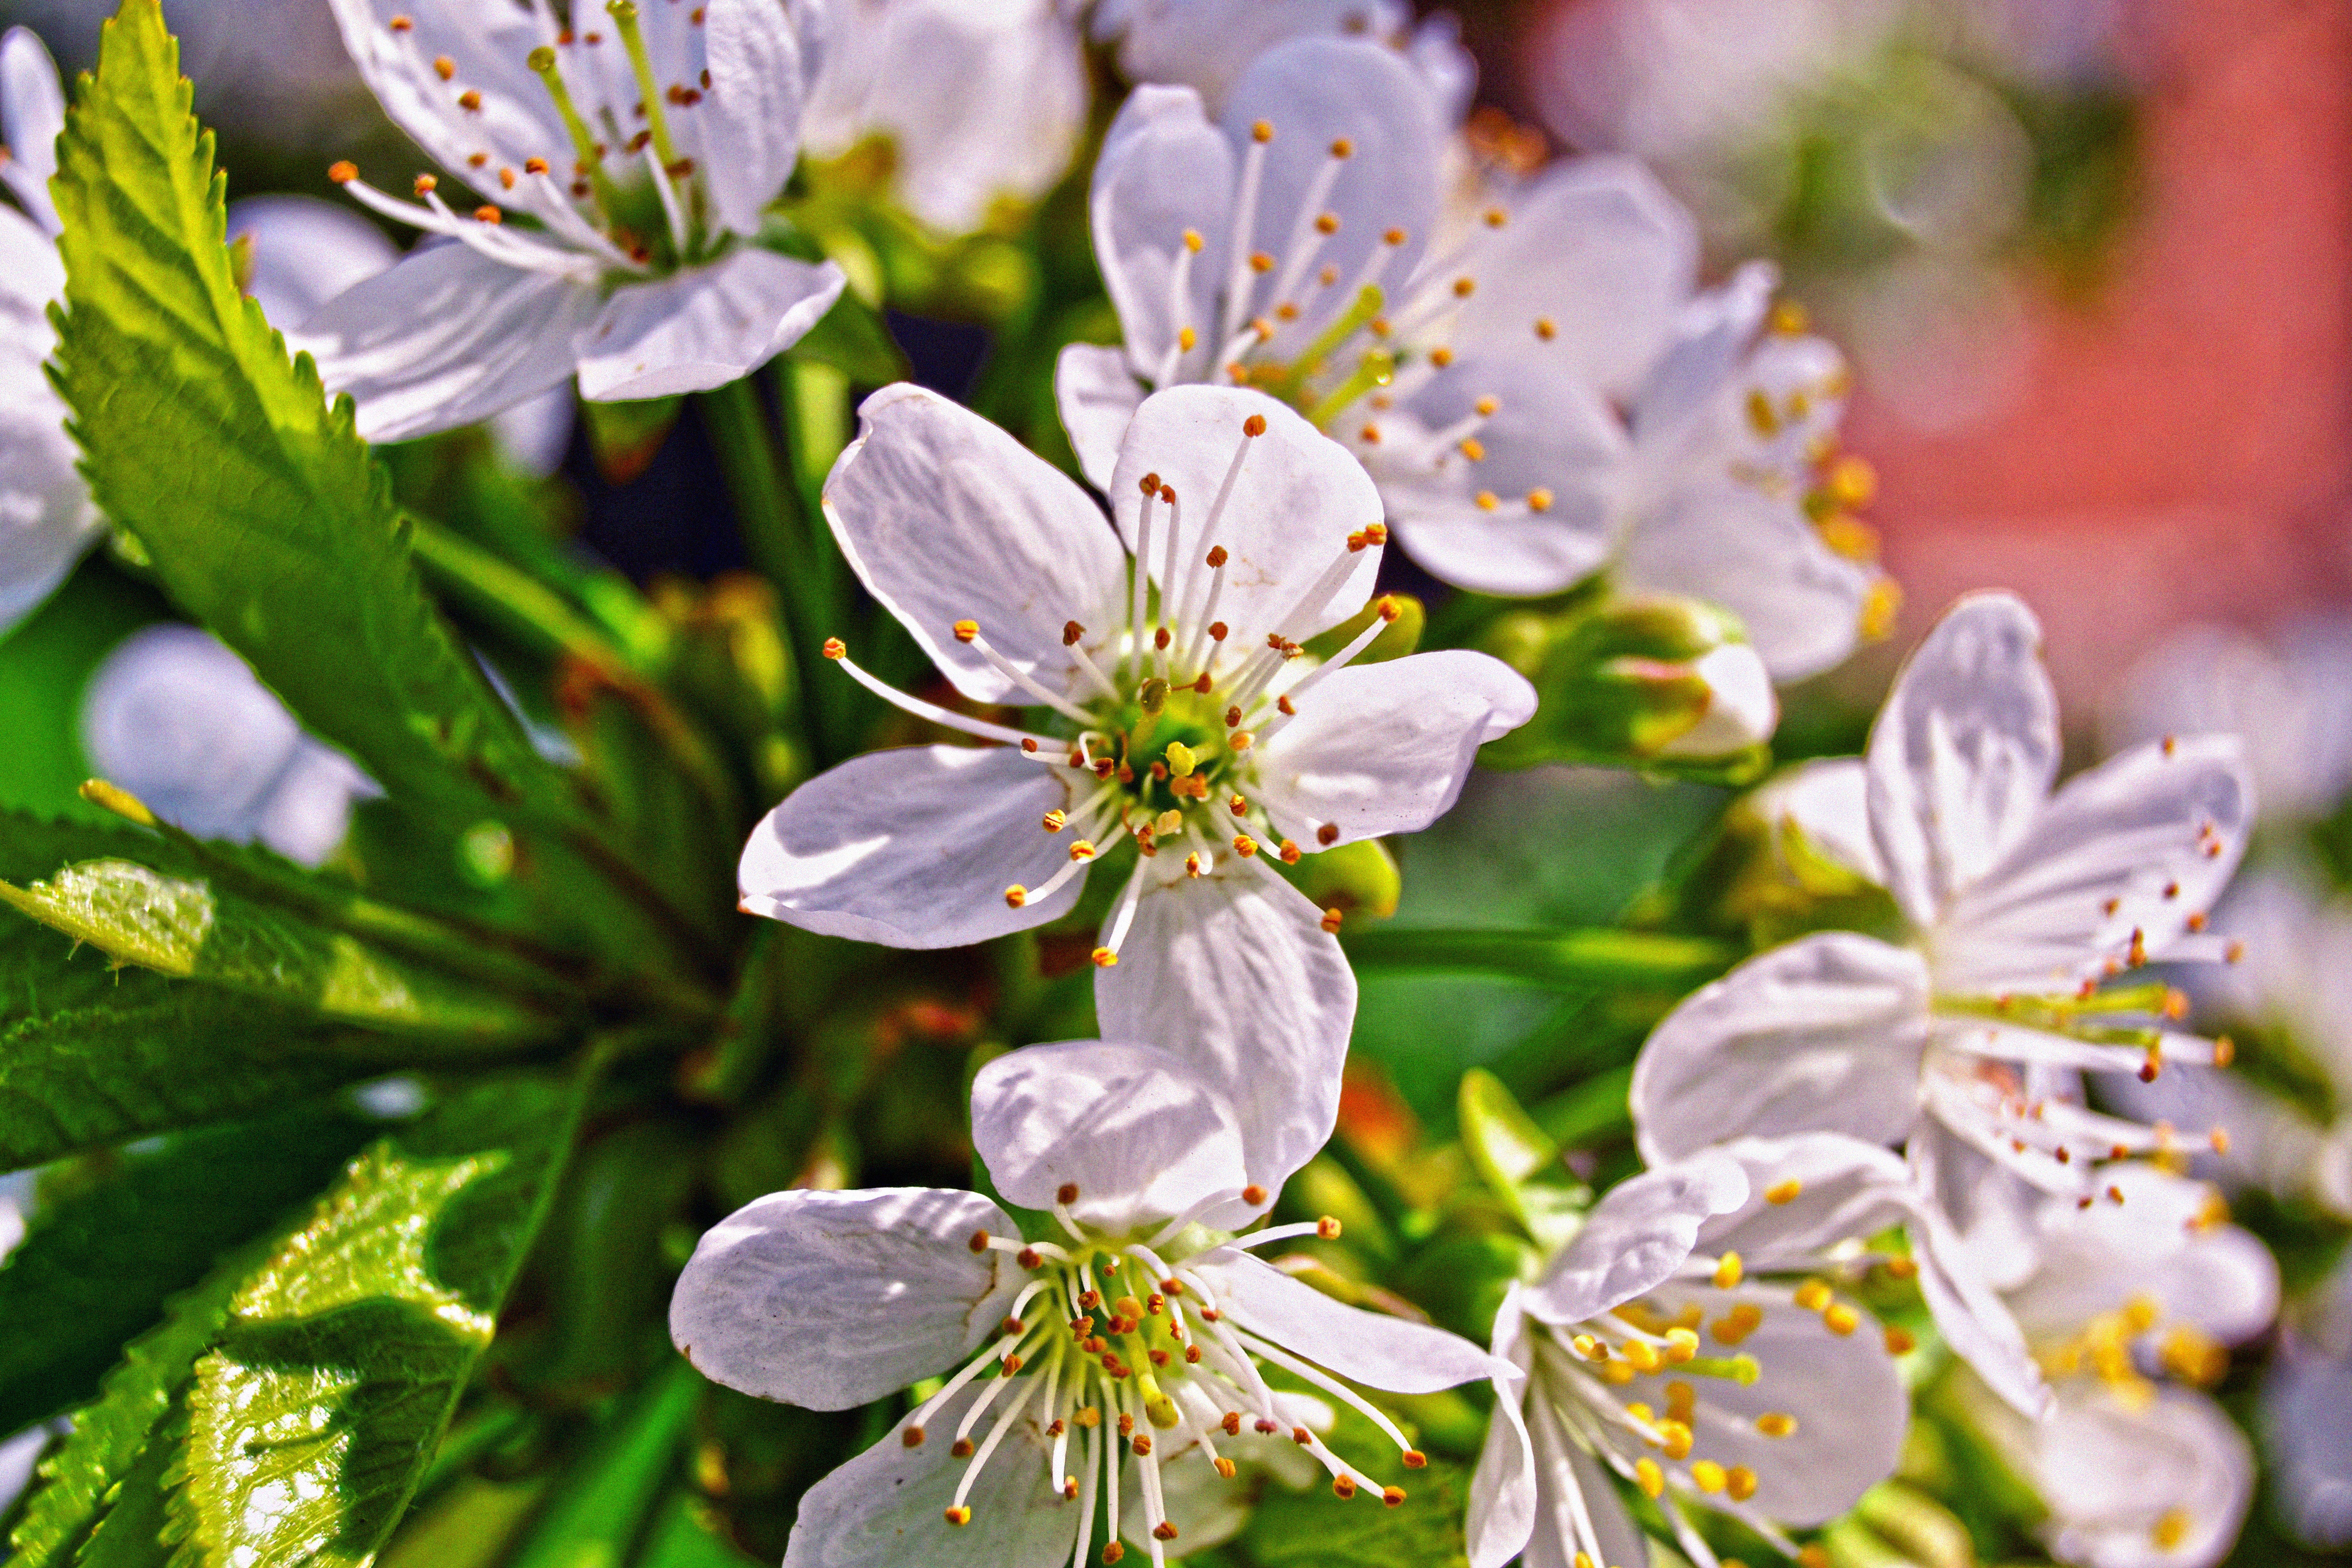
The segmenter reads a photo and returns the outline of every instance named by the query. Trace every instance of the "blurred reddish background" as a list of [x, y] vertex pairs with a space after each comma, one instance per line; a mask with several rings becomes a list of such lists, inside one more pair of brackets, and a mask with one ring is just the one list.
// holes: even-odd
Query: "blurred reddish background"
[[[1989, 405], [1948, 427], [1931, 430], [1867, 379], [1847, 426], [1848, 443], [1876, 464], [1884, 483], [1874, 515], [1908, 605], [1897, 642], [1916, 638], [1944, 603], [1967, 588], [2000, 584], [2021, 589], [2046, 619], [2051, 660], [2071, 700], [2096, 702], [2133, 658], [2182, 622], [2216, 619], [2255, 628], [2352, 599], [2352, 0], [2127, 0], [2115, 14], [2115, 56], [2141, 101], [2138, 202], [2088, 290], [2019, 277], [2019, 351]], [[1576, 9], [1615, 0], [1536, 0], [1473, 10], [1465, 20], [1492, 100], [1530, 116], [1544, 100], [1554, 41]]]

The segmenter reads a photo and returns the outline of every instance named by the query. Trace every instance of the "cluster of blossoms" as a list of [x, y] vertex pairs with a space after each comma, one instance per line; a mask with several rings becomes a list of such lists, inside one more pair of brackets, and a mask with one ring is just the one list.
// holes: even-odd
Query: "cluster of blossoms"
[[[1774, 685], [1822, 672], [1885, 629], [1895, 605], [1860, 520], [1870, 471], [1836, 444], [1848, 371], [1757, 263], [1704, 287], [1693, 223], [1638, 163], [1614, 156], [1514, 162], [1465, 125], [1458, 52], [1388, 5], [1322, 6], [1294, 28], [1264, 6], [1100, 2], [1087, 22], [1138, 77], [1090, 172], [1090, 231], [1121, 340], [1060, 350], [1055, 399], [1090, 490], [973, 411], [908, 383], [874, 391], [822, 489], [831, 544], [945, 683], [938, 701], [894, 688], [833, 637], [813, 679], [852, 680], [941, 740], [856, 755], [793, 788], [752, 830], [737, 869], [740, 909], [824, 936], [913, 950], [957, 948], [1086, 916], [1099, 1038], [1006, 1050], [971, 1084], [971, 1139], [991, 1189], [789, 1190], [751, 1202], [704, 1234], [670, 1301], [674, 1343], [708, 1377], [763, 1398], [839, 1411], [912, 1393], [891, 1433], [802, 1500], [786, 1565], [1111, 1563], [1212, 1543], [1241, 1468], [1319, 1467], [1337, 1496], [1410, 1504], [1379, 1457], [1332, 1445], [1339, 1411], [1381, 1433], [1406, 1473], [1429, 1464], [1392, 1400], [1467, 1386], [1491, 1407], [1464, 1525], [1472, 1568], [1632, 1568], [1660, 1530], [1699, 1568], [1717, 1568], [1714, 1514], [1790, 1557], [1899, 1466], [1923, 1332], [1965, 1362], [1975, 1419], [2052, 1501], [2051, 1550], [2074, 1563], [2210, 1563], [2246, 1510], [2251, 1459], [2200, 1384], [2276, 1310], [2269, 1258], [2179, 1172], [2198, 1140], [2092, 1105], [2086, 1074], [2148, 1081], [2230, 1059], [2147, 966], [2237, 959], [2207, 921], [2249, 841], [2253, 785], [2234, 738], [2154, 739], [2059, 785], [2059, 720], [2031, 613], [2005, 595], [1963, 599], [1905, 666], [1860, 759], [1818, 766], [1788, 797], [1791, 833], [1890, 900], [1899, 930], [1818, 932], [1768, 950], [1681, 1002], [1646, 1040], [1631, 1079], [1639, 1173], [1548, 1234], [1502, 1295], [1487, 1342], [1325, 1292], [1258, 1254], [1339, 1226], [1263, 1222], [1335, 1131], [1359, 993], [1334, 908], [1308, 895], [1314, 856], [1428, 827], [1454, 806], [1481, 751], [1537, 718], [1538, 686], [1487, 652], [1396, 652], [1400, 602], [1377, 591], [1390, 544], [1468, 595], [1687, 596], [1727, 607], [1738, 630], [1706, 670], [1726, 752], [1769, 738]], [[998, 196], [1050, 184], [1080, 133], [1087, 68], [1069, 9], [811, 0], [335, 1], [343, 39], [388, 114], [439, 164], [400, 196], [334, 166], [351, 198], [431, 237], [394, 261], [373, 235], [302, 240], [316, 215], [255, 218], [256, 292], [373, 440], [405, 440], [556, 402], [664, 398], [736, 384], [810, 332], [849, 284], [784, 218], [797, 170], [887, 138], [908, 208], [941, 230], [977, 228]], [[373, 785], [204, 633], [170, 627], [128, 644], [92, 684], [82, 721], [92, 761], [189, 831], [321, 862]], [[52, 67], [22, 31], [0, 45], [12, 210], [0, 218], [0, 622], [37, 605], [100, 530], [41, 367], [61, 278], [42, 159], [63, 113]], [[1003, 159], [982, 158], [962, 121], [986, 87], [910, 84], [894, 66], [970, 34], [1021, 112]], [[1923, 1303], [1914, 1328], [1873, 1314], [1890, 1290]]]

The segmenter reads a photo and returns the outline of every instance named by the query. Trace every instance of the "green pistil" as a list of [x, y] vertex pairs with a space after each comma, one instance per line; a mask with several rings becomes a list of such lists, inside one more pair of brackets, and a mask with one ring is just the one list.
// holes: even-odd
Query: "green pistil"
[[1321, 362], [1381, 313], [1385, 294], [1377, 285], [1367, 285], [1360, 289], [1352, 306], [1335, 320], [1295, 358], [1290, 374], [1302, 384], [1320, 367]]
[[675, 167], [680, 160], [667, 126], [664, 103], [640, 26], [637, 7], [633, 0], [607, 0], [606, 10], [614, 20], [626, 47], [644, 104], [656, 153], [665, 170]]
[[1389, 382], [1393, 376], [1395, 365], [1394, 356], [1383, 349], [1365, 353], [1352, 374], [1306, 412], [1308, 421], [1318, 428], [1326, 426], [1357, 399]]
[[2174, 1005], [2171, 989], [2158, 982], [2098, 990], [2086, 994], [2012, 994], [1996, 997], [1939, 996], [1935, 1001], [1938, 1011], [2019, 1026], [2094, 1043], [2148, 1047], [2158, 1044], [2162, 1034], [2159, 1026], [2113, 1024], [2101, 1021], [2132, 1015], [2166, 1016]]
[[577, 110], [561, 73], [555, 48], [543, 45], [533, 49], [528, 58], [529, 67], [540, 77], [565, 125], [573, 144], [576, 159], [592, 183], [596, 202], [609, 221], [615, 210], [614, 198], [618, 195], [604, 167], [602, 154], [593, 133]]
[[1760, 1372], [1759, 1364], [1752, 1355], [1744, 1352], [1731, 1357], [1702, 1357], [1673, 1365], [1669, 1371], [1692, 1375], [1727, 1379], [1745, 1386], [1756, 1383]]

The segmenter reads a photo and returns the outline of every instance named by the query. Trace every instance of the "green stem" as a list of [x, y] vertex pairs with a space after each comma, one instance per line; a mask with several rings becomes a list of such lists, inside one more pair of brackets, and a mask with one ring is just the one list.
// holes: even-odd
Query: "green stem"
[[[817, 668], [815, 656], [824, 638], [834, 634], [829, 542], [818, 540], [788, 479], [755, 383], [747, 377], [701, 395], [701, 407], [733, 501], [747, 552], [753, 565], [777, 587], [793, 683], [804, 724], [814, 731], [821, 708], [808, 698], [802, 672]], [[812, 733], [811, 755], [828, 754]]]
[[1380, 929], [1349, 938], [1345, 946], [1357, 969], [1397, 973], [1446, 973], [1491, 974], [1558, 988], [1588, 989], [1631, 987], [1685, 990], [1720, 974], [1743, 955], [1733, 944], [1705, 938], [1598, 929], [1549, 931]]

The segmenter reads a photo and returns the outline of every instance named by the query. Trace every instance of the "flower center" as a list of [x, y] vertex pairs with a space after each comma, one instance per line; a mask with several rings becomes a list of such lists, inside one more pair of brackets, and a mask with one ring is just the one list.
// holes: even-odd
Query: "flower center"
[[534, 270], [641, 274], [707, 260], [725, 237], [713, 234], [709, 196], [686, 150], [700, 144], [690, 118], [709, 85], [707, 70], [695, 81], [661, 79], [664, 68], [680, 68], [686, 57], [680, 29], [703, 26], [704, 11], [656, 10], [651, 37], [634, 0], [604, 0], [604, 18], [562, 26], [525, 58], [566, 132], [568, 145], [537, 145], [539, 120], [517, 105], [499, 104], [463, 79], [462, 63], [448, 54], [427, 56], [413, 17], [398, 14], [388, 20], [390, 68], [426, 101], [453, 103], [459, 113], [445, 122], [471, 132], [478, 144], [463, 160], [480, 185], [492, 179], [545, 227], [542, 233], [504, 229], [504, 211], [486, 204], [463, 219], [438, 195], [434, 175], [420, 175], [415, 184], [415, 204], [404, 203], [362, 183], [349, 162], [337, 163], [330, 174], [362, 203], [404, 223], [450, 236], [509, 265]]
[[[1139, 1473], [1153, 1563], [1180, 1532], [1167, 1516], [1160, 1466], [1195, 1450], [1222, 1478], [1232, 1479], [1238, 1465], [1218, 1447], [1244, 1434], [1286, 1437], [1323, 1463], [1342, 1500], [1366, 1490], [1393, 1508], [1406, 1500], [1402, 1488], [1382, 1486], [1335, 1454], [1311, 1428], [1290, 1419], [1260, 1368], [1268, 1364], [1355, 1407], [1396, 1442], [1409, 1469], [1427, 1463], [1389, 1417], [1339, 1381], [1263, 1338], [1223, 1310], [1210, 1281], [1196, 1268], [1205, 1252], [1222, 1247], [1248, 1247], [1299, 1235], [1337, 1236], [1337, 1221], [1269, 1227], [1238, 1240], [1198, 1229], [1186, 1214], [1144, 1240], [1108, 1236], [1073, 1218], [1076, 1188], [1064, 1187], [1053, 1210], [1065, 1241], [972, 1235], [971, 1250], [1010, 1252], [1031, 1275], [993, 1342], [917, 1409], [901, 1428], [900, 1441], [911, 1448], [935, 1439], [927, 1423], [963, 1388], [980, 1384], [950, 1437], [952, 1457], [969, 1461], [944, 1520], [958, 1528], [973, 1517], [968, 1500], [980, 1472], [1015, 1427], [1030, 1424], [1054, 1493], [1081, 1509], [1074, 1568], [1092, 1542], [1097, 1501], [1107, 1515], [1103, 1563], [1119, 1563], [1122, 1466], [1132, 1463]], [[1267, 1199], [1254, 1186], [1238, 1194], [1255, 1207]], [[1222, 1192], [1195, 1213], [1235, 1196]]]
[[[1180, 856], [1182, 876], [1207, 877], [1225, 854], [1250, 858], [1265, 849], [1294, 864], [1305, 850], [1276, 829], [1255, 792], [1258, 750], [1291, 721], [1316, 684], [1358, 658], [1400, 614], [1385, 598], [1360, 634], [1325, 660], [1316, 661], [1300, 642], [1365, 549], [1387, 542], [1383, 523], [1353, 533], [1273, 626], [1255, 638], [1219, 618], [1233, 556], [1219, 543], [1188, 558], [1182, 540], [1214, 537], [1266, 420], [1252, 414], [1200, 531], [1184, 527], [1185, 500], [1156, 473], [1147, 474], [1119, 624], [1095, 627], [1071, 618], [1061, 637], [1071, 664], [1060, 689], [992, 645], [983, 617], [961, 618], [949, 629], [1029, 700], [1056, 715], [1042, 731], [1023, 731], [971, 719], [895, 691], [850, 660], [840, 639], [828, 639], [823, 651], [867, 689], [911, 714], [982, 737], [1017, 745], [1024, 755], [1065, 773], [1070, 804], [1043, 815], [1042, 831], [1066, 840], [1068, 859], [1043, 884], [1009, 886], [1002, 896], [1014, 909], [1050, 896], [1123, 841], [1133, 844], [1137, 859], [1095, 963], [1115, 965], [1149, 871], [1164, 852]], [[1341, 829], [1319, 823], [1315, 848], [1335, 844]], [[1150, 568], [1160, 565], [1156, 594]]]

